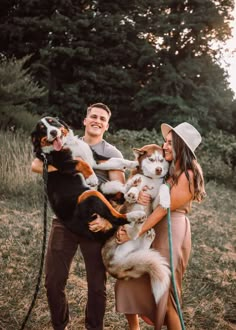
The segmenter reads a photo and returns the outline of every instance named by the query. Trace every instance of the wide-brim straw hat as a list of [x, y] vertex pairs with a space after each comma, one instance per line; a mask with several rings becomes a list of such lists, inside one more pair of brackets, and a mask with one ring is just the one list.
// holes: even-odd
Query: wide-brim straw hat
[[200, 133], [199, 133], [195, 127], [190, 124], [186, 122], [184, 122], [174, 127], [173, 127], [165, 123], [162, 124], [161, 127], [162, 134], [165, 140], [169, 132], [172, 130], [182, 139], [191, 151], [195, 158], [196, 158], [195, 151], [197, 147], [198, 147], [202, 140]]

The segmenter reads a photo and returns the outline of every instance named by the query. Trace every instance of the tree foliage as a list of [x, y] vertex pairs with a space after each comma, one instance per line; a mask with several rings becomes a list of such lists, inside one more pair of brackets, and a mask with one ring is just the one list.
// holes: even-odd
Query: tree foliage
[[213, 43], [225, 41], [230, 35], [229, 21], [234, 0], [121, 0], [117, 2], [108, 0], [2, 0], [0, 7], [0, 26], [2, 32], [0, 38], [0, 52], [9, 57], [14, 56], [20, 58], [28, 54], [33, 54], [28, 63], [37, 81], [48, 89], [49, 111], [62, 117], [78, 128], [84, 115], [84, 110], [89, 104], [99, 101], [106, 103], [111, 107], [113, 114], [112, 124], [117, 128], [139, 129], [145, 127], [149, 129], [159, 128], [161, 122], [166, 121], [172, 124], [185, 120], [192, 122], [203, 131], [216, 127], [232, 131], [232, 104], [233, 94], [227, 81], [227, 73], [216, 63], [221, 51], [213, 47]]
[[19, 60], [14, 59], [8, 60], [6, 58], [2, 58], [0, 62], [0, 127], [4, 129], [12, 129], [16, 126], [27, 129], [27, 124], [28, 122], [32, 123], [34, 115], [30, 115], [35, 108], [35, 103], [43, 98], [46, 94], [46, 90], [38, 85], [34, 80], [28, 69], [23, 68], [29, 57], [27, 56]]

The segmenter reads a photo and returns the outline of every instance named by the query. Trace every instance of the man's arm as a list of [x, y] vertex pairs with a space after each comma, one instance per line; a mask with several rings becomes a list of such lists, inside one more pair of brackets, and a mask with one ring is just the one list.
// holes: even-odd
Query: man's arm
[[124, 184], [125, 182], [125, 177], [124, 172], [119, 170], [120, 171], [114, 170], [110, 170], [108, 173], [109, 181], [115, 181], [115, 180], [119, 181]]
[[[43, 163], [40, 159], [36, 158], [32, 161], [31, 168], [32, 172], [40, 174], [44, 173], [43, 172]], [[51, 165], [49, 165], [48, 168], [48, 172], [58, 171], [57, 170], [57, 169]]]
[[[109, 221], [103, 218], [99, 215], [97, 213], [97, 218], [91, 222], [89, 224], [89, 229], [94, 232], [102, 231], [105, 232], [110, 229], [112, 228], [112, 226]], [[118, 171], [113, 170], [108, 172], [108, 176], [110, 181], [119, 181], [124, 184], [125, 182], [125, 177], [124, 172], [119, 170], [120, 171]]]

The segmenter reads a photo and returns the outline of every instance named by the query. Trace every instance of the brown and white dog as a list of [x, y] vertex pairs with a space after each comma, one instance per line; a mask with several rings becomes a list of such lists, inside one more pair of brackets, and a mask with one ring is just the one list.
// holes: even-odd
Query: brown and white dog
[[[65, 123], [53, 117], [43, 117], [37, 124], [31, 136], [35, 154], [39, 159], [47, 158], [48, 163], [56, 167], [58, 171], [48, 172], [47, 190], [49, 201], [56, 216], [62, 220], [67, 228], [73, 232], [95, 239], [104, 240], [113, 235], [119, 226], [134, 221], [143, 221], [146, 217], [145, 213], [141, 211], [136, 211], [123, 214], [117, 212], [107, 200], [100, 192], [90, 189], [88, 185], [97, 186], [97, 179], [93, 171], [92, 166], [97, 166], [91, 150], [86, 143], [76, 137]], [[108, 232], [93, 232], [89, 230], [88, 223], [93, 220], [94, 214], [98, 214], [109, 221], [113, 226]], [[125, 168], [128, 166], [135, 167], [137, 163], [121, 159], [115, 158], [107, 161], [110, 165], [104, 164], [107, 169]], [[80, 157], [80, 160], [75, 160], [74, 157]]]
[[[139, 221], [135, 221], [124, 226], [129, 236], [136, 238], [120, 245], [117, 242], [115, 235], [106, 242], [103, 248], [102, 253], [104, 263], [109, 273], [114, 277], [118, 279], [124, 279], [137, 278], [147, 273], [150, 277], [152, 290], [156, 304], [169, 286], [170, 280], [170, 273], [169, 266], [165, 258], [161, 256], [159, 252], [150, 248], [155, 236], [154, 228], [139, 237], [138, 236], [145, 219]], [[168, 172], [169, 164], [164, 158], [162, 148], [157, 145], [147, 145], [140, 149], [134, 149], [135, 154], [139, 164], [136, 174], [131, 177], [124, 186], [117, 182], [111, 183], [109, 188], [114, 192], [119, 188], [124, 194], [126, 201], [125, 207], [129, 210], [140, 210], [145, 211], [148, 216], [158, 204], [167, 209], [170, 205], [169, 188], [163, 183], [164, 179]], [[150, 193], [152, 200], [152, 207], [151, 209], [137, 203], [139, 192], [144, 188]]]
[[[159, 146], [155, 144], [149, 144], [151, 145], [146, 145], [139, 149], [137, 148], [133, 149], [137, 164], [136, 168], [133, 172], [133, 175], [129, 178], [125, 184], [123, 184], [118, 181], [113, 181], [107, 182], [106, 186], [103, 187], [103, 194], [114, 194], [118, 192], [122, 192], [126, 201], [125, 208], [139, 210], [144, 210], [148, 216], [158, 204], [162, 205], [164, 208], [168, 208], [170, 203], [168, 187], [163, 183], [169, 169], [169, 163], [165, 159], [163, 155], [163, 149]], [[150, 194], [152, 201], [148, 208], [142, 205], [137, 203], [137, 201], [139, 194], [143, 189]], [[101, 165], [97, 165], [98, 169]]]

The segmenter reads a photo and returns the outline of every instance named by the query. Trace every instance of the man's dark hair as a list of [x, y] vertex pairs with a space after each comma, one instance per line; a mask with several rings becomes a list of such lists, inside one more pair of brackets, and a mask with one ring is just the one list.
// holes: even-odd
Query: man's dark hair
[[111, 115], [111, 111], [108, 106], [102, 103], [95, 103], [91, 105], [87, 108], [87, 115], [89, 114], [93, 107], [94, 108], [100, 108], [104, 110], [108, 113], [109, 117], [110, 120]]

